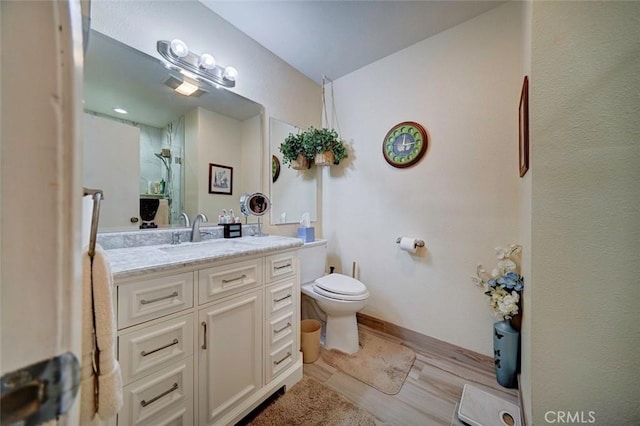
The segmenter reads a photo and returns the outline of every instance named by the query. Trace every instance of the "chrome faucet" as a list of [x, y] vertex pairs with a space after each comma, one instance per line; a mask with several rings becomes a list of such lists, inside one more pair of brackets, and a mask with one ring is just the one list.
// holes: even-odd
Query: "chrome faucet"
[[207, 222], [208, 220], [206, 216], [204, 214], [200, 213], [194, 218], [193, 223], [191, 235], [191, 242], [199, 242], [201, 239], [201, 234], [200, 229], [199, 227], [200, 223]]
[[178, 222], [180, 218], [183, 218], [185, 223], [185, 226], [188, 227], [191, 225], [190, 222], [188, 215], [187, 216], [186, 212], [182, 212], [179, 217]]

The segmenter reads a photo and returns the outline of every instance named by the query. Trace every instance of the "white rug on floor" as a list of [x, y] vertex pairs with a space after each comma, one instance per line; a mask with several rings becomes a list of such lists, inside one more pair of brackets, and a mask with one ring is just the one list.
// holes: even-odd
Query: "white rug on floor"
[[458, 415], [459, 419], [468, 424], [474, 426], [522, 426], [521, 420], [520, 410], [518, 406], [508, 401], [468, 384], [465, 384], [458, 411]]
[[326, 363], [363, 382], [389, 395], [398, 394], [416, 358], [415, 353], [409, 348], [376, 336], [359, 328], [359, 336], [361, 349], [356, 353], [350, 355], [334, 349], [322, 351], [322, 358]]

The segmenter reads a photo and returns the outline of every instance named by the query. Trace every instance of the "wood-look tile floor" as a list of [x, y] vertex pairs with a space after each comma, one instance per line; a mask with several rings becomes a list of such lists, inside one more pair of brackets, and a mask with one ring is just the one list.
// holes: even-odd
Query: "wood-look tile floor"
[[367, 331], [411, 348], [416, 352], [416, 360], [408, 376], [399, 393], [395, 395], [387, 395], [325, 363], [321, 357], [313, 363], [304, 365], [304, 375], [314, 378], [342, 395], [358, 406], [375, 416], [378, 425], [408, 426], [455, 425], [464, 425], [457, 418], [457, 404], [459, 403], [464, 385], [468, 383], [512, 402], [518, 404], [517, 390], [503, 388], [496, 381], [494, 371], [486, 361], [473, 362], [473, 354], [463, 349], [456, 353], [440, 347], [421, 347], [417, 345], [366, 327]]

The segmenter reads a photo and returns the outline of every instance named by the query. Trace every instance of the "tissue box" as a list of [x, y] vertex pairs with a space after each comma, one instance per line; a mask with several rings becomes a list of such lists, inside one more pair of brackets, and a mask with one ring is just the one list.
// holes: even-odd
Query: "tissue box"
[[297, 236], [305, 242], [311, 242], [315, 241], [315, 228], [313, 227], [299, 227], [297, 231]]

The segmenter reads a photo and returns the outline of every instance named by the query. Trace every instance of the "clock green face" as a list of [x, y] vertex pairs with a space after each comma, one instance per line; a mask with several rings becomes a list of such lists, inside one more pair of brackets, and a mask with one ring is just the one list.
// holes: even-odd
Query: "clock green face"
[[387, 134], [383, 142], [382, 150], [386, 161], [393, 166], [398, 168], [408, 167], [419, 161], [426, 151], [428, 140], [426, 132], [422, 126], [414, 122], [403, 122], [393, 127]]

